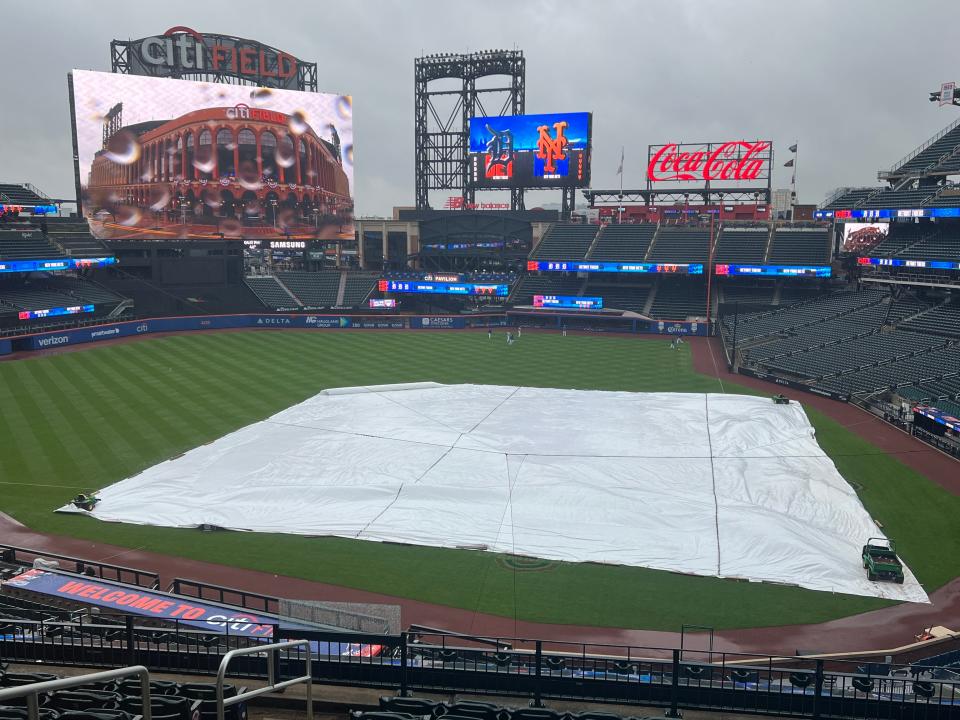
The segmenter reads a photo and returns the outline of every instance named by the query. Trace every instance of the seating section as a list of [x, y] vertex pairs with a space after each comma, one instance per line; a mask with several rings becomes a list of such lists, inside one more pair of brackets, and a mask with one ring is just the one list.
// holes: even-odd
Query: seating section
[[102, 257], [110, 254], [102, 242], [90, 233], [88, 224], [84, 221], [67, 218], [46, 218], [47, 236], [55, 244], [63, 248], [70, 257]]
[[[952, 401], [960, 390], [960, 306], [940, 305], [931, 309], [928, 302], [906, 292], [893, 299], [886, 291], [867, 290], [858, 292], [844, 291], [776, 311], [743, 315], [738, 318], [737, 343], [743, 362], [764, 370], [799, 378], [840, 393], [868, 394], [904, 386], [915, 386], [903, 396], [913, 400], [936, 396]], [[732, 332], [732, 317], [726, 316], [722, 321], [728, 341]]]
[[886, 189], [866, 199], [859, 207], [867, 209], [872, 208], [916, 208], [922, 206], [935, 192], [935, 188], [924, 188], [920, 189], [904, 189], [900, 190]]
[[896, 257], [907, 259], [942, 260], [951, 261], [960, 261], [960, 235], [952, 233], [938, 232], [925, 236], [922, 240], [898, 253]]
[[881, 303], [886, 296], [883, 291], [871, 290], [859, 292], [844, 291], [824, 296], [820, 296], [808, 302], [785, 307], [775, 311], [741, 316], [738, 320], [738, 345], [742, 345], [760, 338], [771, 336], [785, 336], [784, 334], [796, 329], [813, 325]]
[[642, 224], [613, 224], [605, 226], [601, 231], [597, 243], [589, 255], [589, 259], [594, 260], [616, 262], [642, 262], [645, 258], [648, 250], [657, 228], [656, 224], [648, 223]]
[[776, 228], [768, 262], [777, 265], [823, 265], [830, 262], [830, 235], [828, 229]]
[[657, 287], [650, 313], [651, 317], [659, 319], [682, 320], [692, 316], [699, 317], [705, 316], [706, 310], [706, 286], [672, 279], [662, 278]]
[[881, 189], [878, 185], [871, 187], [849, 188], [843, 193], [823, 207], [823, 209], [831, 210], [838, 209], [848, 209], [857, 207], [871, 195]]
[[22, 205], [44, 205], [49, 204], [50, 200], [38, 194], [24, 185], [16, 183], [0, 183], [0, 201], [11, 204]]
[[346, 277], [342, 302], [342, 306], [357, 306], [363, 303], [376, 286], [377, 279], [376, 275], [361, 273], [348, 273]]
[[[457, 699], [450, 702], [443, 702], [415, 697], [380, 697], [379, 710], [371, 711], [350, 711], [349, 720], [438, 720], [444, 716], [461, 720], [642, 720], [634, 717], [627, 718], [609, 712], [592, 710], [574, 713], [548, 708], [527, 707], [513, 708], [485, 702]], [[611, 677], [619, 678], [636, 672], [637, 665], [628, 661], [609, 661], [609, 669], [602, 663], [593, 663], [595, 678], [609, 673]], [[510, 663], [509, 654], [490, 653], [490, 665], [495, 667]], [[546, 672], [563, 670], [562, 661], [554, 669], [548, 659]], [[438, 650], [439, 653], [456, 655], [455, 651]]]
[[293, 307], [298, 305], [298, 301], [289, 295], [273, 276], [248, 276], [243, 281], [265, 306], [272, 309]]
[[336, 305], [339, 288], [341, 274], [339, 270], [322, 270], [317, 272], [290, 271], [277, 273], [277, 277], [300, 301], [305, 307], [330, 307]]
[[730, 282], [723, 285], [721, 292], [720, 301], [727, 304], [762, 305], [772, 305], [777, 288], [773, 285], [759, 287], [755, 286], [744, 286], [737, 282]]
[[960, 338], [960, 304], [949, 304], [936, 307], [912, 318], [904, 323], [903, 328], [944, 336]]
[[602, 279], [598, 282], [591, 279], [584, 291], [584, 296], [603, 297], [603, 309], [609, 309], [624, 310], [639, 313], [643, 313], [652, 286], [636, 286], [604, 283]]
[[[39, 717], [45, 720], [136, 720], [144, 714], [139, 678], [132, 677], [111, 681], [96, 681], [70, 689], [40, 695]], [[163, 680], [150, 680], [150, 714], [157, 720], [215, 720], [218, 716], [217, 686], [212, 683], [194, 683]], [[20, 687], [35, 683], [56, 680], [59, 676], [46, 672], [0, 672], [0, 688]], [[22, 696], [0, 704], [0, 720], [26, 720], [26, 700]], [[238, 702], [225, 708], [224, 720], [242, 720], [247, 717], [246, 703]], [[224, 698], [231, 698], [246, 692], [247, 688], [225, 683]]]
[[930, 226], [926, 224], [921, 225], [901, 223], [892, 223], [886, 237], [869, 251], [869, 255], [873, 257], [891, 257], [902, 251], [909, 246], [919, 241], [925, 236], [931, 234]]
[[766, 229], [754, 229], [724, 228], [720, 234], [714, 253], [714, 262], [741, 264], [756, 264], [763, 263], [770, 232]]
[[533, 252], [531, 256], [537, 258], [560, 260], [572, 260], [583, 259], [590, 248], [599, 229], [597, 225], [587, 224], [555, 224], [549, 229]]
[[710, 232], [708, 228], [704, 228], [677, 226], [662, 226], [657, 234], [655, 243], [649, 257], [650, 262], [685, 263], [708, 261]]
[[920, 149], [914, 151], [915, 155], [891, 173], [899, 176], [903, 176], [911, 174], [919, 174], [937, 164], [941, 157], [954, 151], [960, 143], [960, 121], [956, 121], [942, 131], [941, 136]]
[[5, 224], [0, 226], [0, 261], [8, 260], [52, 259], [64, 257], [63, 253], [47, 240], [39, 229], [29, 224]]
[[516, 286], [511, 297], [511, 303], [518, 305], [531, 305], [533, 301], [533, 295], [581, 295], [580, 289], [583, 281], [574, 276], [545, 273], [540, 275], [532, 275], [523, 277]]

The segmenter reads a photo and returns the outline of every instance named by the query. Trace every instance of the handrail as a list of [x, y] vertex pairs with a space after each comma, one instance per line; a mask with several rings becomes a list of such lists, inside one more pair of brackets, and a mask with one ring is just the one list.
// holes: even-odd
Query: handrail
[[892, 166], [886, 171], [881, 171], [881, 174], [893, 174], [904, 165], [940, 139], [948, 133], [960, 125], [960, 117], [938, 133], [919, 146]]
[[[312, 656], [309, 640], [295, 640], [279, 643], [232, 650], [225, 654], [218, 669], [216, 684], [217, 720], [224, 720], [226, 707], [231, 706], [249, 698], [280, 690], [299, 683], [306, 683], [307, 720], [313, 720], [312, 673]], [[235, 657], [249, 655], [257, 655], [267, 652], [268, 686], [241, 693], [229, 698], [224, 698], [224, 683], [226, 671], [231, 660]], [[306, 647], [305, 664], [305, 675], [281, 682], [276, 682], [276, 669], [275, 654], [281, 650], [301, 646]], [[142, 720], [151, 720], [148, 716]], [[35, 717], [28, 720], [37, 720]]]
[[141, 665], [136, 665], [112, 670], [42, 682], [6, 689], [0, 689], [0, 702], [26, 695], [28, 714], [28, 720], [39, 720], [39, 713], [38, 694], [87, 685], [91, 683], [115, 679], [136, 675], [140, 680], [141, 690], [142, 720], [151, 720], [150, 676], [147, 668]]

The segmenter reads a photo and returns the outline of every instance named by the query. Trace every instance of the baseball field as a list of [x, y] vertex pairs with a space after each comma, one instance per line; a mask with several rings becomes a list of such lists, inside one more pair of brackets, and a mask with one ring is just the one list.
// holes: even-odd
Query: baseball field
[[[519, 562], [491, 553], [276, 534], [215, 532], [103, 523], [90, 518], [52, 512], [78, 493], [97, 490], [333, 387], [423, 381], [634, 391], [755, 392], [693, 372], [689, 344], [672, 351], [668, 340], [527, 333], [513, 346], [483, 333], [433, 331], [420, 333], [347, 331], [305, 332], [285, 330], [175, 335], [0, 362], [0, 510], [38, 531], [277, 573], [535, 622], [671, 630], [692, 621], [719, 629], [819, 622], [890, 605], [886, 600], [803, 590], [795, 587], [698, 577], [632, 567], [550, 562]], [[881, 526], [929, 593], [960, 575], [960, 498], [820, 412], [806, 408], [820, 444]]]

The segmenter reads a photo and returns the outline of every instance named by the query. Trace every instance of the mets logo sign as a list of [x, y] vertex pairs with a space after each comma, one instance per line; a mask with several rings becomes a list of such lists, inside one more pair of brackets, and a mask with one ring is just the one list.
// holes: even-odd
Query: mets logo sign
[[544, 161], [544, 173], [556, 173], [555, 160], [566, 160], [565, 150], [568, 144], [568, 138], [563, 134], [568, 124], [565, 120], [554, 123], [555, 137], [551, 137], [548, 125], [542, 125], [537, 128], [539, 134], [536, 157]]

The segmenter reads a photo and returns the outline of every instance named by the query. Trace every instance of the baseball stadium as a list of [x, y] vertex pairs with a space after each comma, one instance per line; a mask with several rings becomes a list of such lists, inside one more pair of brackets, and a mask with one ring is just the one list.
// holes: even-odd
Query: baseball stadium
[[[521, 49], [421, 55], [414, 60], [414, 202], [384, 217], [354, 215], [353, 96], [319, 90], [316, 64], [255, 40], [176, 27], [138, 40], [113, 40], [103, 71], [65, 68], [76, 195], [53, 198], [31, 182], [0, 182], [0, 720], [207, 720], [348, 715], [356, 720], [603, 720], [754, 715], [861, 720], [948, 720], [960, 708], [960, 119], [875, 159], [880, 184], [839, 188], [817, 206], [798, 203], [795, 186], [779, 206], [772, 140], [720, 137], [715, 143], [650, 142], [644, 187], [603, 189], [590, 165], [597, 125], [593, 113], [542, 113], [526, 104], [526, 60]], [[955, 111], [960, 96], [948, 82], [929, 98]], [[799, 144], [776, 148], [795, 180]], [[531, 207], [534, 192], [557, 194], [560, 204]], [[505, 202], [477, 202], [495, 190]], [[455, 94], [453, 114], [437, 110]]]

